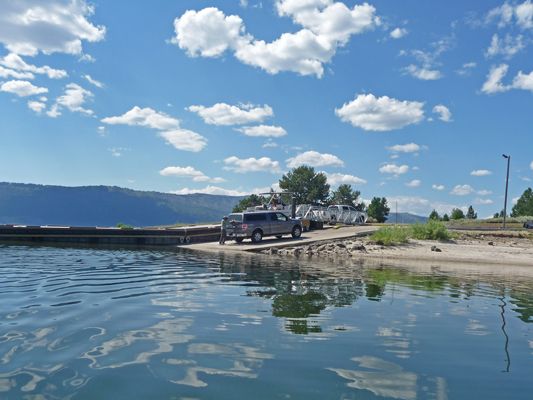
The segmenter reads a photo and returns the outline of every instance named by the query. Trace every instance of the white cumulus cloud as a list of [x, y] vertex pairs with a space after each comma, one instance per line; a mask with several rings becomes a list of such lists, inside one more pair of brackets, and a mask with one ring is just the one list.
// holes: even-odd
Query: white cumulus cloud
[[409, 187], [418, 187], [420, 185], [421, 181], [419, 180], [414, 180], [409, 183], [404, 184]]
[[104, 84], [96, 80], [95, 80], [88, 75], [83, 75], [82, 77], [84, 78], [92, 84], [100, 88], [103, 88], [104, 86]]
[[223, 168], [229, 170], [240, 173], [255, 172], [260, 171], [264, 172], [277, 173], [282, 173], [278, 161], [273, 161], [269, 158], [265, 157], [258, 159], [254, 158], [242, 159], [233, 156], [228, 158], [224, 159], [224, 162], [229, 165]]
[[474, 62], [470, 62], [472, 63], [467, 63], [463, 64], [462, 69], [455, 71], [460, 75], [467, 76], [471, 75], [473, 68], [475, 68], [477, 64]]
[[510, 24], [514, 21], [520, 29], [524, 30], [529, 29], [533, 29], [533, 5], [530, 0], [526, 0], [523, 4], [518, 4], [514, 3], [510, 4], [507, 0], [502, 6], [491, 9], [485, 18], [485, 23], [490, 23], [494, 20], [498, 20], [498, 27], [502, 28]]
[[251, 36], [243, 34], [245, 29], [241, 18], [237, 16], [227, 16], [221, 11], [214, 7], [210, 7], [197, 12], [192, 10], [186, 11], [181, 18], [175, 18], [174, 25], [176, 36], [171, 39], [171, 42], [178, 45], [181, 49], [186, 50], [189, 56], [194, 57], [200, 55], [204, 57], [217, 57], [223, 54], [227, 49], [231, 49], [235, 50], [251, 40]]
[[510, 89], [510, 86], [506, 86], [502, 85], [501, 81], [506, 74], [508, 69], [508, 65], [502, 63], [499, 67], [493, 66], [487, 76], [487, 81], [483, 85], [481, 89], [482, 92], [489, 94], [506, 91]]
[[507, 59], [509, 59], [517, 53], [523, 50], [525, 46], [522, 35], [518, 35], [518, 36], [514, 38], [508, 34], [507, 34], [505, 39], [500, 39], [496, 33], [492, 39], [490, 46], [485, 53], [485, 57], [493, 57], [497, 55], [503, 55]]
[[30, 82], [17, 80], [11, 80], [13, 81], [4, 82], [0, 87], [0, 91], [8, 92], [15, 94], [20, 97], [24, 97], [48, 92], [47, 88], [38, 87], [31, 84]]
[[219, 183], [226, 182], [226, 180], [220, 177], [212, 179], [200, 171], [195, 170], [192, 166], [185, 167], [168, 167], [158, 172], [164, 176], [170, 176], [182, 178], [191, 178], [195, 181], [210, 181], [214, 183]]
[[[395, 145], [391, 147], [387, 147], [388, 150], [395, 153], [400, 152], [407, 152], [405, 153], [414, 152], [418, 152], [421, 148], [420, 146], [414, 143], [408, 143], [410, 144], [400, 145]], [[422, 148], [426, 148], [424, 145]]]
[[482, 176], [491, 175], [492, 173], [491, 171], [485, 170], [473, 170], [470, 175], [478, 176]]
[[59, 117], [57, 116], [62, 115], [60, 111], [58, 110], [60, 109], [58, 105], [59, 104], [55, 104], [51, 107], [52, 108], [45, 113], [50, 117], [53, 118]]
[[163, 138], [170, 144], [179, 150], [194, 152], [198, 152], [202, 150], [207, 144], [207, 139], [199, 134], [195, 132], [185, 129], [179, 129], [175, 130], [162, 131], [157, 134]]
[[71, 54], [82, 54], [82, 39], [91, 42], [97, 42], [105, 38], [106, 28], [101, 26], [95, 26], [86, 19], [94, 14], [94, 8], [90, 6], [83, 0], [16, 0], [18, 1], [0, 1], [0, 41], [10, 52], [21, 55], [35, 55], [40, 51], [46, 54], [50, 54], [54, 52], [61, 52]]
[[85, 89], [74, 83], [72, 83], [67, 85], [64, 95], [60, 96], [56, 101], [56, 105], [67, 107], [70, 111], [75, 112], [80, 112], [88, 115], [92, 115], [94, 111], [85, 109], [81, 106], [85, 103], [87, 99], [94, 96], [91, 92]]
[[384, 131], [399, 129], [411, 124], [416, 124], [420, 122], [424, 119], [423, 103], [414, 101], [401, 101], [384, 96], [378, 99], [373, 94], [366, 95], [362, 94], [357, 96], [355, 100], [343, 105], [343, 107], [335, 110], [336, 115], [344, 122], [349, 122], [354, 126], [360, 127], [365, 130]]
[[35, 77], [32, 73], [28, 72], [19, 72], [11, 69], [7, 69], [3, 67], [0, 66], [0, 78], [6, 78], [11, 77], [17, 79], [34, 79]]
[[185, 188], [180, 190], [174, 191], [169, 192], [175, 194], [182, 195], [198, 193], [215, 195], [238, 196], [246, 196], [250, 194], [250, 192], [234, 190], [229, 190], [214, 186], [209, 185], [203, 189], [191, 189]]
[[487, 77], [487, 80], [482, 87], [481, 91], [488, 94], [507, 91], [511, 89], [516, 89], [529, 90], [533, 92], [533, 71], [527, 75], [519, 71], [517, 75], [513, 80], [512, 85], [503, 85], [501, 82], [506, 75], [508, 70], [508, 64], [501, 64], [499, 67], [493, 66]]
[[142, 109], [136, 106], [133, 109], [120, 116], [104, 118], [100, 121], [107, 124], [122, 124], [134, 126], [143, 126], [162, 131], [157, 134], [177, 149], [186, 151], [197, 152], [203, 149], [206, 145], [207, 139], [195, 132], [180, 128], [180, 121], [171, 117], [164, 113], [155, 111], [149, 108]]
[[236, 130], [241, 132], [248, 136], [259, 137], [282, 137], [288, 133], [281, 127], [270, 126], [262, 125], [259, 126], [247, 127], [240, 128]]
[[433, 108], [433, 113], [440, 113], [441, 115], [439, 119], [445, 122], [453, 122], [453, 120], [451, 117], [452, 115], [449, 109], [443, 105], [438, 105]]
[[458, 185], [454, 187], [454, 188], [450, 193], [450, 194], [459, 195], [467, 195], [475, 192], [475, 190], [471, 187], [468, 185]]
[[516, 89], [529, 90], [533, 93], [533, 70], [531, 73], [527, 75], [522, 73], [522, 71], [520, 71], [517, 75], [513, 80], [513, 82], [512, 87]]
[[406, 165], [398, 166], [394, 164], [389, 164], [380, 168], [379, 171], [382, 173], [389, 173], [397, 175], [407, 173], [409, 169], [410, 168]]
[[395, 39], [398, 39], [404, 36], [408, 33], [407, 29], [403, 28], [397, 28], [390, 32], [390, 36]]
[[204, 180], [205, 175], [200, 171], [195, 170], [192, 166], [185, 167], [168, 167], [158, 172], [164, 176], [169, 176], [185, 178], [201, 178], [198, 180]]
[[446, 188], [442, 185], [432, 185], [432, 188], [436, 190], [443, 190]]
[[357, 177], [353, 175], [337, 173], [331, 174], [323, 171], [319, 171], [319, 173], [323, 173], [327, 178], [328, 183], [333, 186], [343, 184], [358, 185], [365, 184], [368, 182], [365, 180]]
[[14, 70], [23, 71], [27, 71], [31, 73], [42, 74], [46, 74], [49, 78], [54, 79], [58, 79], [68, 77], [68, 74], [63, 70], [57, 70], [52, 68], [48, 66], [40, 67], [35, 67], [37, 66], [27, 64], [20, 56], [16, 54], [11, 53], [6, 56], [0, 59], [0, 64], [6, 67]]
[[39, 114], [46, 108], [46, 104], [36, 101], [28, 101], [28, 107], [36, 113]]
[[191, 106], [187, 108], [189, 111], [198, 113], [203, 118], [205, 123], [215, 125], [231, 125], [255, 123], [259, 123], [269, 117], [273, 116], [273, 109], [267, 105], [263, 107], [258, 106], [254, 106], [250, 104], [237, 106], [233, 106], [223, 103], [218, 103], [211, 107], [199, 106]]
[[489, 199], [485, 200], [479, 198], [475, 198], [472, 202], [474, 204], [492, 204], [493, 202], [493, 201]]
[[443, 78], [444, 76], [440, 71], [436, 70], [432, 70], [428, 68], [423, 67], [419, 67], [412, 64], [407, 67], [403, 68], [404, 74], [409, 74], [412, 76], [421, 80], [437, 80]]
[[337, 157], [333, 155], [329, 154], [322, 154], [315, 151], [308, 151], [286, 160], [288, 168], [292, 168], [297, 167], [303, 165], [307, 165], [313, 167], [320, 167], [328, 165], [336, 167], [344, 167], [344, 162]]
[[323, 74], [323, 63], [330, 62], [337, 50], [348, 42], [351, 36], [372, 29], [381, 23], [375, 15], [375, 8], [366, 3], [349, 8], [343, 3], [330, 0], [311, 1], [291, 0], [279, 0], [275, 3], [280, 17], [291, 17], [294, 23], [301, 25], [303, 29], [295, 33], [284, 33], [277, 39], [270, 43], [255, 39], [251, 34], [246, 34], [242, 19], [237, 15], [227, 16], [216, 8], [207, 8], [198, 12], [189, 10], [174, 21], [174, 25], [176, 36], [171, 39], [172, 43], [176, 44], [190, 56], [219, 57], [227, 50], [232, 51], [237, 59], [246, 64], [259, 67], [274, 75], [281, 71], [290, 71], [305, 75], [315, 75], [320, 78]]
[[171, 117], [164, 113], [160, 112], [159, 113], [149, 108], [142, 109], [136, 105], [132, 110], [128, 111], [124, 115], [116, 117], [110, 117], [102, 119], [102, 122], [109, 124], [118, 124], [135, 125], [148, 127], [154, 129], [165, 130], [180, 129], [180, 121]]

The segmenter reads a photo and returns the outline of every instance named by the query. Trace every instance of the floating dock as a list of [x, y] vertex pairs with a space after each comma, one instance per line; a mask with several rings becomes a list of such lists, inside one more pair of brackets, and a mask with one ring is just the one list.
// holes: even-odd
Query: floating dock
[[177, 245], [187, 243], [196, 243], [218, 241], [220, 234], [220, 225], [209, 225], [163, 228], [125, 228], [103, 227], [80, 227], [48, 225], [44, 226], [0, 225], [0, 241], [34, 242], [41, 243], [69, 243], [102, 244], [147, 245]]

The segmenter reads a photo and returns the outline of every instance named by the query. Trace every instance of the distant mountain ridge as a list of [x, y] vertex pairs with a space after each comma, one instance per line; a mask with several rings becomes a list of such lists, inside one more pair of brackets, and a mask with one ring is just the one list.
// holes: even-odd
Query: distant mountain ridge
[[224, 215], [229, 214], [233, 208], [244, 196], [229, 196], [202, 194], [180, 195], [165, 193], [138, 191], [119, 187], [101, 186], [93, 186], [71, 187], [0, 182], [0, 224], [46, 225], [95, 226], [115, 226], [119, 222], [137, 227], [167, 225], [178, 223], [219, 222]]
[[397, 216], [397, 220], [396, 217], [396, 213], [390, 213], [386, 221], [388, 223], [392, 223], [413, 224], [416, 222], [424, 223], [428, 221], [429, 218], [408, 213], [398, 213]]
[[[199, 194], [178, 195], [174, 194], [134, 190], [111, 186], [90, 186], [72, 187], [0, 182], [0, 224], [44, 225], [97, 226], [116, 226], [119, 222], [137, 227], [168, 225], [179, 223], [192, 224], [202, 222], [219, 222], [224, 215], [229, 214], [235, 205], [248, 196], [234, 196]], [[398, 213], [398, 223], [426, 222], [428, 218], [407, 213]], [[396, 223], [396, 213], [390, 213], [386, 222]]]

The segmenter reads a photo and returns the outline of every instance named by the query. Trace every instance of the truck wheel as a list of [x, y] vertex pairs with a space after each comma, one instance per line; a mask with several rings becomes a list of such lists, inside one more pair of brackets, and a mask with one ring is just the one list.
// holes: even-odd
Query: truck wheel
[[292, 231], [292, 237], [295, 238], [299, 238], [301, 236], [302, 230], [300, 226], [295, 226]]
[[258, 230], [253, 231], [251, 238], [251, 240], [253, 243], [257, 243], [261, 242], [262, 238], [263, 235], [261, 230], [257, 229]]

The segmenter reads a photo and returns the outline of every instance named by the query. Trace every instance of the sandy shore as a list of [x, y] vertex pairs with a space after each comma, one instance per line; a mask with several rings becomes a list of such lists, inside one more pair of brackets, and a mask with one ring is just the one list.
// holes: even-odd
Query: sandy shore
[[[469, 263], [500, 265], [533, 266], [533, 236], [532, 232], [521, 233], [521, 238], [517, 232], [505, 231], [484, 232], [476, 231], [462, 231], [458, 233], [461, 238], [445, 242], [441, 241], [415, 240], [410, 239], [408, 243], [391, 246], [385, 246], [377, 244], [367, 237], [359, 238], [340, 239], [324, 244], [316, 244], [300, 247], [280, 249], [270, 249], [269, 254], [326, 257], [342, 257], [365, 258], [400, 261], [413, 260], [419, 261]], [[269, 252], [264, 250], [263, 254]]]

